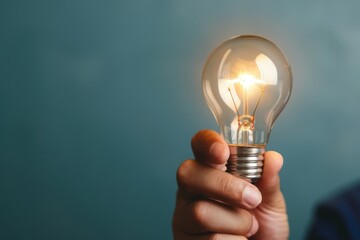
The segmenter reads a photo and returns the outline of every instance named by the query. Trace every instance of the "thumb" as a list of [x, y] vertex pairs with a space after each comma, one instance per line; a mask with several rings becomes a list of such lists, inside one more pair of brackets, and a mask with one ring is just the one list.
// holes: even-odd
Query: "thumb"
[[277, 152], [270, 151], [265, 153], [263, 172], [262, 178], [256, 184], [261, 192], [263, 201], [254, 212], [261, 226], [255, 237], [257, 239], [269, 239], [269, 236], [272, 236], [271, 239], [289, 239], [289, 225], [286, 210], [286, 205], [284, 197], [280, 189], [280, 180], [279, 173], [283, 164], [283, 157]]
[[285, 210], [285, 201], [282, 193], [280, 189], [280, 180], [279, 173], [282, 167], [283, 163], [283, 157], [278, 153], [273, 151], [269, 151], [265, 153], [264, 160], [264, 164], [262, 178], [256, 184], [262, 194], [263, 199], [262, 204], [267, 206], [273, 208], [281, 210]]

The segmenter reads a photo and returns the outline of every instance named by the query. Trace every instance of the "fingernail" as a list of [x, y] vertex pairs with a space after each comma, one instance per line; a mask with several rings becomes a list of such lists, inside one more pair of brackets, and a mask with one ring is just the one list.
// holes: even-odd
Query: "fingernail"
[[262, 200], [262, 198], [260, 192], [254, 187], [250, 186], [246, 186], [243, 191], [243, 201], [247, 204], [252, 207], [255, 207], [259, 205]]
[[227, 160], [228, 152], [229, 151], [227, 147], [226, 147], [221, 143], [217, 142], [211, 145], [210, 150], [211, 161], [216, 163], [225, 161]]

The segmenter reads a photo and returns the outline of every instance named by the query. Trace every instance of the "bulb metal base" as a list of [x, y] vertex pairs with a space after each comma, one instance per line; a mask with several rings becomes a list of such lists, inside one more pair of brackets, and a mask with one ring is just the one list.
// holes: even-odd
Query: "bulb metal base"
[[240, 177], [252, 183], [254, 183], [261, 178], [265, 149], [264, 147], [242, 146], [229, 146], [230, 150], [230, 156], [228, 160], [226, 165], [227, 169], [226, 171], [238, 177]]

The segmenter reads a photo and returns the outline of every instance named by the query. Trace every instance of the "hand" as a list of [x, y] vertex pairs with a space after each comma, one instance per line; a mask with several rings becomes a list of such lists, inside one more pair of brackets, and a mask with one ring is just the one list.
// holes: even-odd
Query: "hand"
[[251, 236], [255, 239], [287, 239], [289, 234], [289, 228], [286, 211], [285, 201], [280, 190], [280, 180], [278, 174], [283, 162], [281, 155], [275, 152], [267, 152], [265, 155], [263, 175], [255, 186], [246, 181], [225, 172], [225, 164], [229, 156], [229, 150], [228, 146], [221, 136], [212, 130], [204, 130], [197, 133], [192, 140], [192, 147], [196, 160], [186, 160], [180, 166], [177, 173], [177, 179], [179, 187], [173, 221], [173, 227], [174, 239], [184, 240], [189, 239], [244, 239]]

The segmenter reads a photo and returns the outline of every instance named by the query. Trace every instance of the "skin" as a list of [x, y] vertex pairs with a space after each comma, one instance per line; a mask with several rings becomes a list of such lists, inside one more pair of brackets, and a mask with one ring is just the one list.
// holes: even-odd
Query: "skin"
[[193, 137], [191, 142], [195, 160], [185, 160], [179, 167], [177, 173], [178, 190], [173, 220], [173, 234], [175, 240], [208, 240], [257, 239], [285, 240], [289, 238], [289, 227], [285, 201], [280, 188], [279, 172], [283, 164], [283, 158], [279, 153], [271, 151], [265, 153], [263, 172], [262, 178], [254, 185], [242, 179], [225, 172], [225, 164], [229, 156], [229, 148], [223, 138], [217, 133], [211, 130], [202, 130]]

